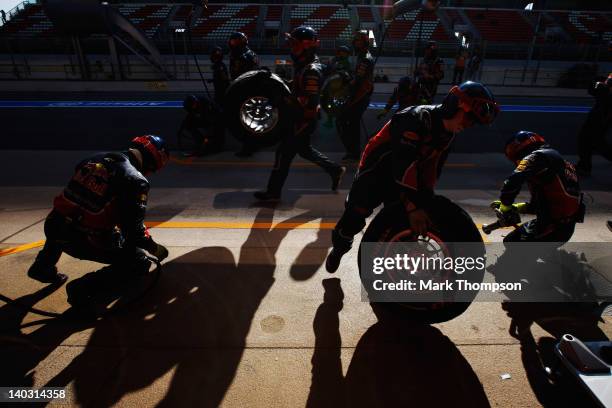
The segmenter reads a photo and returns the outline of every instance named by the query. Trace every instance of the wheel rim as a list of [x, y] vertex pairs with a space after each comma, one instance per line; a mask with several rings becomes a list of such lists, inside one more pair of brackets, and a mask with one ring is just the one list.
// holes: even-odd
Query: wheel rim
[[[450, 252], [448, 248], [440, 237], [433, 232], [429, 232], [424, 236], [415, 237], [411, 229], [407, 229], [399, 232], [386, 241], [387, 243], [400, 242], [418, 242], [428, 247], [430, 253], [436, 253], [443, 256], [449, 256]], [[452, 299], [447, 298], [437, 302], [415, 303], [406, 303], [402, 302], [396, 303], [401, 307], [417, 311], [429, 311], [443, 309], [450, 301], [452, 304]], [[450, 276], [437, 276], [432, 278], [436, 280], [443, 280], [448, 278]], [[390, 275], [390, 278], [394, 281], [399, 281], [402, 277]], [[385, 248], [385, 254], [387, 252]]]
[[258, 135], [262, 135], [267, 133], [276, 127], [279, 119], [279, 112], [277, 107], [273, 106], [268, 98], [264, 96], [256, 96], [246, 99], [243, 103], [240, 110], [240, 120], [243, 127], [253, 134]]

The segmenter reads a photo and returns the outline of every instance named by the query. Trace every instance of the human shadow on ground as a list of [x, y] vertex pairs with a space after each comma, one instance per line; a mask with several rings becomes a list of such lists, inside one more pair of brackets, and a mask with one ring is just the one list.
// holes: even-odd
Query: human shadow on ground
[[[76, 403], [89, 406], [110, 406], [147, 387], [152, 403], [162, 407], [187, 406], [216, 407], [220, 405], [235, 375], [245, 349], [246, 339], [256, 310], [274, 282], [277, 249], [290, 230], [286, 228], [264, 229], [252, 228], [247, 239], [241, 247], [237, 263], [231, 250], [224, 247], [207, 247], [189, 252], [165, 264], [163, 273], [159, 283], [138, 306], [119, 316], [99, 321], [87, 341], [84, 350], [45, 385], [60, 387], [73, 383]], [[259, 224], [272, 222], [274, 210], [261, 209], [253, 223]]]
[[[593, 283], [597, 275], [591, 274], [593, 270], [581, 255], [552, 247], [544, 251], [540, 245], [530, 251], [522, 251], [520, 257], [504, 254], [498, 261], [495, 278], [499, 281], [521, 281], [525, 286], [522, 292], [505, 292], [509, 300], [502, 303], [502, 308], [511, 319], [509, 334], [520, 341], [521, 349], [521, 359], [530, 385], [540, 404], [545, 407], [574, 406], [588, 407], [595, 406], [576, 381], [571, 378], [567, 372], [562, 376], [556, 376], [554, 371], [561, 368], [560, 362], [554, 353], [555, 346], [564, 334], [569, 333], [583, 341], [608, 341], [607, 335], [599, 328], [601, 306], [594, 301], [597, 297], [595, 292], [608, 290], [604, 281]], [[542, 337], [536, 341], [531, 329], [535, 323], [551, 335]], [[549, 299], [560, 299], [550, 303]]]
[[340, 357], [342, 349], [338, 314], [342, 308], [343, 294], [339, 279], [332, 278], [322, 281], [325, 291], [324, 300], [317, 310], [313, 324], [315, 335], [315, 348], [312, 359], [312, 382], [307, 407], [388, 407], [411, 406], [444, 407], [455, 406], [490, 407], [482, 386], [468, 362], [454, 344], [436, 328], [428, 325], [412, 324], [379, 306], [372, 307], [379, 321], [369, 328], [358, 342], [347, 372], [344, 377]]
[[62, 286], [48, 285], [33, 293], [18, 298], [14, 300], [2, 297], [2, 301], [6, 302], [0, 309], [0, 357], [3, 367], [0, 371], [0, 383], [4, 386], [15, 386], [30, 387], [34, 385], [34, 368], [70, 336], [89, 327], [92, 322], [76, 321], [67, 320], [70, 312], [64, 312], [63, 318], [45, 318], [40, 328], [28, 334], [22, 332], [22, 323], [31, 308]]

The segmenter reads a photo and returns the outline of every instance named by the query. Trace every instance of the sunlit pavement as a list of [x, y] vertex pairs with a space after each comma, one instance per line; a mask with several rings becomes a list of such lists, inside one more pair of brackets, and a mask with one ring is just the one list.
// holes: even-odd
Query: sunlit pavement
[[[537, 348], [550, 344], [550, 336], [566, 332], [583, 333], [586, 339], [612, 335], [611, 326], [600, 322], [598, 328], [584, 319], [550, 319], [530, 327], [533, 334], [521, 343], [508, 333], [511, 322], [499, 303], [474, 303], [462, 317], [431, 327], [410, 327], [404, 323], [378, 322], [368, 302], [362, 301], [355, 248], [346, 256], [339, 272], [329, 276], [322, 265], [330, 246], [331, 227], [339, 219], [353, 172], [348, 173], [337, 195], [329, 191], [329, 178], [318, 169], [299, 161], [288, 179], [283, 201], [275, 207], [258, 205], [252, 198], [252, 192], [265, 186], [273, 154], [264, 152], [239, 163], [230, 153], [205, 159], [177, 159], [163, 172], [152, 177], [148, 217], [153, 237], [171, 249], [159, 282], [147, 296], [125, 312], [90, 324], [51, 321], [11, 306], [0, 304], [1, 384], [69, 387], [72, 402], [88, 406], [158, 406], [365, 406], [534, 406], [561, 401], [543, 376]], [[44, 240], [43, 222], [52, 201], [84, 152], [49, 152], [1, 151], [0, 160], [0, 250]], [[510, 167], [500, 155], [455, 154], [440, 181], [438, 193], [451, 198], [470, 213], [477, 225], [495, 220], [488, 207]], [[31, 249], [0, 257], [0, 294], [36, 308], [61, 313], [68, 309], [64, 287], [50, 293], [41, 291], [45, 286], [27, 278], [25, 274], [38, 249]], [[579, 224], [573, 241], [593, 242], [612, 241], [612, 235], [604, 225], [612, 206], [610, 184], [611, 164], [596, 160], [593, 177], [583, 182], [589, 210], [585, 224]], [[94, 263], [76, 260], [64, 255], [57, 267], [73, 279], [100, 267]], [[499, 230], [486, 239], [498, 242], [508, 230]], [[508, 373], [512, 378], [503, 381], [499, 375]], [[17, 166], [27, 160], [32, 166]]]

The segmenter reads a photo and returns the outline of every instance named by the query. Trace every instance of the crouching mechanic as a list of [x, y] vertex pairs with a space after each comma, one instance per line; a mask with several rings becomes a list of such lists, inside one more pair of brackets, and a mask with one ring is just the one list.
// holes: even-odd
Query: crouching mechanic
[[343, 255], [350, 250], [354, 236], [365, 227], [367, 217], [382, 203], [403, 202], [413, 232], [417, 235], [424, 235], [429, 229], [431, 222], [425, 210], [434, 195], [434, 188], [446, 159], [455, 134], [478, 124], [491, 124], [495, 119], [499, 110], [492, 94], [483, 84], [472, 82], [467, 82], [459, 86], [453, 87], [441, 105], [430, 105], [414, 106], [399, 112], [369, 141], [361, 158], [358, 170], [345, 204], [345, 211], [332, 233], [333, 248], [326, 261], [327, 272], [336, 272]]
[[[145, 254], [144, 249], [162, 261], [169, 255], [167, 249], [153, 240], [144, 225], [149, 184], [145, 176], [161, 169], [169, 161], [169, 153], [162, 138], [154, 135], [134, 137], [127, 152], [99, 154], [84, 160], [76, 166], [74, 175], [63, 192], [54, 199], [53, 209], [46, 219], [44, 227], [46, 243], [27, 273], [29, 277], [44, 283], [61, 283], [67, 279], [66, 275], [57, 272], [56, 264], [63, 252], [77, 258], [111, 265], [110, 269], [120, 272], [122, 278], [146, 274], [151, 264]], [[96, 285], [89, 274], [72, 282], [72, 287], [82, 287], [83, 280], [88, 280], [92, 285], [88, 287], [94, 290]], [[68, 286], [68, 301], [72, 304], [79, 303]]]
[[[500, 199], [492, 203], [492, 207], [498, 207], [507, 224], [513, 224], [518, 220], [517, 213], [535, 214], [536, 218], [523, 224], [505, 237], [504, 242], [552, 242], [565, 243], [573, 236], [576, 222], [583, 222], [585, 208], [581, 198], [581, 193], [575, 168], [556, 151], [548, 146], [541, 135], [527, 131], [520, 131], [506, 143], [505, 156], [517, 166], [512, 174], [505, 180], [500, 195]], [[530, 203], [513, 203], [525, 181], [531, 193]]]

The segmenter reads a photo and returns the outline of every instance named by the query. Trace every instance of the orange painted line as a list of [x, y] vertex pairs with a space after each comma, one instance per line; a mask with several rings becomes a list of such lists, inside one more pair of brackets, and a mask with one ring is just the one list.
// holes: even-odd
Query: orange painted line
[[307, 222], [292, 222], [266, 223], [240, 222], [212, 222], [190, 221], [149, 221], [144, 224], [150, 228], [185, 229], [195, 228], [210, 229], [285, 229], [333, 229], [337, 223]]
[[0, 257], [2, 257], [6, 256], [25, 251], [30, 249], [37, 248], [43, 246], [45, 241], [41, 240], [42, 241], [37, 241], [15, 247], [2, 249], [0, 251]]
[[[150, 228], [179, 229], [201, 228], [202, 229], [264, 229], [268, 230], [273, 229], [305, 229], [330, 230], [334, 228], [337, 223], [321, 222], [306, 222], [302, 223], [296, 222], [264, 223], [240, 222], [214, 222], [182, 221], [149, 221], [144, 224]], [[6, 248], [0, 250], [0, 257], [2, 257], [44, 246], [45, 240], [41, 240], [14, 247]], [[488, 236], [481, 232], [484, 243], [490, 243]], [[481, 230], [482, 224], [477, 224], [478, 229]]]

